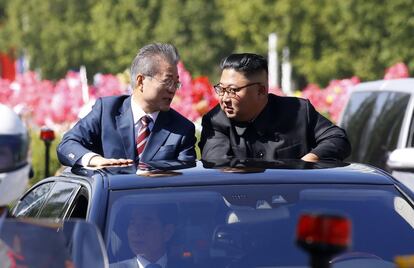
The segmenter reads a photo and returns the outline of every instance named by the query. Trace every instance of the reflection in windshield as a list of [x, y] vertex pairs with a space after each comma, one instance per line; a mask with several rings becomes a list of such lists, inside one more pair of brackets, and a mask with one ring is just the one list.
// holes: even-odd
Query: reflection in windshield
[[260, 173], [265, 171], [265, 169], [264, 168], [256, 167], [223, 167], [225, 168], [221, 168], [222, 173], [223, 172], [230, 173]]
[[63, 224], [57, 224], [51, 221], [43, 220], [28, 220], [6, 219], [0, 230], [0, 261], [1, 267], [54, 268], [71, 268], [108, 267], [108, 263], [107, 256], [104, 250], [102, 239], [95, 225], [81, 221], [68, 221]]
[[[145, 174], [152, 177], [159, 176], [175, 176], [185, 172], [186, 169], [194, 168], [194, 167], [210, 169], [219, 169], [224, 172], [243, 173], [256, 173], [263, 172], [267, 169], [292, 169], [296, 170], [305, 169], [320, 169], [342, 167], [350, 165], [347, 163], [332, 161], [307, 162], [302, 160], [294, 159], [275, 160], [271, 161], [265, 161], [257, 159], [222, 158], [208, 161], [203, 160], [199, 161], [158, 160], [141, 163], [138, 166], [132, 165], [124, 167], [114, 166], [107, 167], [94, 170], [75, 165], [71, 170], [72, 173], [77, 175], [91, 177], [97, 172], [99, 173], [112, 174], [135, 174], [140, 175]], [[174, 171], [179, 172], [179, 173], [172, 172]]]
[[238, 169], [248, 174], [250, 169], [253, 172], [263, 172], [267, 169], [319, 169], [340, 167], [347, 166], [349, 163], [345, 163], [336, 161], [327, 161], [309, 162], [298, 159], [279, 159], [271, 161], [267, 161], [258, 159], [248, 158], [244, 159], [234, 158], [222, 158], [216, 159], [202, 160], [203, 167], [206, 168], [236, 169]]
[[405, 220], [410, 224], [413, 229], [414, 227], [414, 212], [411, 206], [402, 198], [397, 196], [398, 197], [394, 197], [394, 208], [397, 213]]
[[[136, 174], [141, 175], [142, 173], [146, 173], [150, 172], [155, 173], [163, 173], [160, 171], [165, 171], [164, 175], [167, 176], [168, 172], [166, 171], [170, 171], [186, 169], [196, 166], [197, 161], [189, 161], [167, 160], [158, 160], [156, 161], [140, 162], [138, 166], [134, 165], [124, 166], [110, 166], [102, 168], [98, 168], [90, 169], [77, 165], [73, 166], [71, 170], [72, 173], [77, 175], [91, 177], [96, 172], [100, 172], [108, 174]], [[173, 177], [176, 174], [171, 173]]]
[[[253, 185], [210, 186], [193, 188], [141, 190], [121, 191], [113, 192], [110, 197], [110, 205], [106, 233], [107, 249], [111, 264], [163, 262], [174, 263], [181, 267], [272, 267], [307, 266], [308, 256], [295, 245], [294, 236], [298, 216], [305, 212], [339, 212], [350, 217], [353, 225], [352, 251], [364, 252], [365, 255], [374, 255], [386, 261], [392, 261], [394, 256], [412, 253], [414, 246], [414, 236], [411, 225], [396, 211], [394, 201], [400, 194], [391, 186], [354, 186], [340, 185], [335, 187], [320, 185]], [[414, 213], [412, 207], [403, 207], [409, 213]], [[395, 237], [405, 237], [401, 241]]]

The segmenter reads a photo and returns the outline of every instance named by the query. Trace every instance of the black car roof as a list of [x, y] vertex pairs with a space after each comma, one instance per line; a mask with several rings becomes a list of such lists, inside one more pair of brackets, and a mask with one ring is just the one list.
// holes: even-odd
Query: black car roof
[[111, 172], [111, 168], [106, 174], [110, 189], [115, 190], [139, 188], [169, 187], [180, 186], [226, 185], [239, 184], [285, 184], [289, 183], [298, 184], [365, 184], [390, 185], [394, 184], [393, 179], [386, 173], [374, 167], [366, 165], [353, 163], [351, 164], [327, 162], [319, 162], [315, 164], [299, 161], [286, 161], [274, 163], [250, 163], [247, 165], [213, 165], [206, 168], [206, 164], [198, 161], [193, 166], [180, 169], [176, 169], [174, 165], [164, 169], [146, 172], [140, 172], [140, 174], [116, 174], [119, 172]]

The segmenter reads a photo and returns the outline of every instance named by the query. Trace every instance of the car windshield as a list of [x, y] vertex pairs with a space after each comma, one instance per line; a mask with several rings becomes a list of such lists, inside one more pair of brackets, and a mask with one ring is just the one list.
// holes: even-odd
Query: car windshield
[[[272, 184], [252, 185], [231, 185], [158, 189], [111, 191], [105, 236], [110, 263], [125, 261], [132, 258], [136, 263], [135, 256], [155, 257], [168, 256], [168, 260], [173, 260], [188, 264], [188, 267], [280, 267], [307, 266], [308, 256], [295, 244], [295, 231], [297, 222], [300, 215], [307, 212], [313, 213], [318, 212], [346, 215], [352, 222], [352, 245], [347, 254], [357, 253], [364, 257], [373, 257], [377, 262], [380, 258], [387, 262], [392, 262], [396, 256], [414, 253], [414, 211], [412, 207], [393, 186], [379, 185], [328, 185], [288, 184], [276, 185]], [[161, 249], [158, 255], [154, 253], [157, 249]]]

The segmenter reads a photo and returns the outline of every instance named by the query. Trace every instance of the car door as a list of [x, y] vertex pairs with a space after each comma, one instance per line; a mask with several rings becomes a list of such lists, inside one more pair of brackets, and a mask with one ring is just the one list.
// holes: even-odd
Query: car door
[[48, 182], [33, 187], [18, 203], [13, 211], [13, 215], [18, 217], [52, 218], [61, 220], [72, 216], [76, 218], [85, 218], [88, 204], [88, 197], [87, 192], [83, 186], [78, 183], [66, 181], [54, 181]]
[[55, 183], [38, 216], [40, 218], [48, 218], [63, 219], [66, 215], [71, 204], [74, 198], [81, 186], [77, 183], [68, 182], [64, 181], [59, 181]]
[[36, 217], [39, 215], [40, 211], [44, 204], [49, 194], [55, 183], [56, 182], [52, 181], [37, 185], [31, 189], [20, 199], [14, 208], [12, 214], [16, 217]]

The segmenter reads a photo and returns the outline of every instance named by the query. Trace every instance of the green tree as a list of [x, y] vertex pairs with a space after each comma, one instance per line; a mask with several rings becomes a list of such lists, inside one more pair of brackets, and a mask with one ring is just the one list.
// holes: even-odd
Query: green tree
[[26, 50], [30, 56], [32, 67], [40, 69], [45, 78], [60, 78], [71, 68], [77, 69], [81, 65], [86, 65], [89, 75], [97, 72], [112, 73], [120, 72], [129, 67], [139, 48], [146, 44], [153, 42], [170, 42], [176, 45], [187, 68], [195, 75], [218, 75], [217, 67], [219, 59], [233, 50], [233, 44], [229, 38], [222, 33], [221, 14], [214, 2], [179, 0], [165, 1], [157, 0], [153, 1], [145, 0], [114, 0], [98, 1], [90, 0], [84, 1], [80, 0], [70, 1], [34, 0], [27, 3], [22, 0], [17, 0], [10, 3], [7, 7], [9, 17], [8, 28], [15, 33], [16, 47]]
[[107, 72], [116, 73], [124, 70], [129, 67], [139, 48], [148, 43], [155, 41], [153, 30], [157, 21], [159, 20], [159, 14], [162, 3], [159, 1], [140, 0], [138, 1], [98, 1], [92, 6], [91, 13], [92, 21], [87, 27], [90, 33], [89, 37], [92, 42], [91, 49], [91, 53], [89, 54], [86, 62], [92, 63], [93, 67], [92, 72]]
[[192, 0], [171, 0], [164, 2], [159, 20], [154, 30], [157, 40], [165, 42], [171, 42], [175, 44], [180, 52], [181, 58], [185, 64], [186, 68], [191, 72], [193, 76], [203, 75], [207, 75], [215, 82], [219, 74], [218, 67], [220, 59], [233, 51], [234, 43], [232, 39], [227, 36], [223, 28], [222, 19], [222, 13], [219, 6], [214, 1]]
[[414, 29], [414, 8], [411, 2], [406, 0], [386, 1], [382, 0], [360, 1], [354, 0], [340, 1], [318, 0], [288, 0], [268, 1], [264, 0], [250, 1], [221, 0], [220, 5], [225, 14], [223, 21], [225, 30], [228, 35], [236, 40], [236, 51], [253, 51], [263, 54], [267, 54], [267, 35], [271, 32], [277, 32], [279, 39], [279, 53], [284, 46], [289, 46], [295, 79], [299, 81], [300, 88], [309, 82], [315, 82], [325, 86], [332, 78], [341, 78], [357, 75], [365, 80], [382, 78], [385, 68], [399, 61], [405, 61], [413, 71], [414, 63], [413, 51], [414, 40], [412, 36]]
[[68, 69], [76, 69], [85, 62], [85, 56], [89, 51], [86, 49], [91, 42], [86, 31], [85, 25], [89, 22], [90, 18], [88, 10], [92, 0], [76, 0], [72, 1], [58, 0], [51, 1], [35, 0], [30, 1], [18, 0], [9, 1], [7, 8], [8, 21], [6, 27], [8, 31], [13, 33], [13, 40], [12, 44], [17, 48], [26, 50], [30, 57], [31, 65], [41, 70], [44, 77], [51, 78], [59, 78], [66, 74]]
[[8, 22], [8, 18], [7, 9], [10, 0], [2, 0], [4, 1], [0, 1], [0, 52], [5, 52], [9, 50], [12, 46], [12, 41], [11, 39], [12, 35], [11, 35], [9, 30], [6, 26]]
[[219, 73], [217, 69], [220, 58], [232, 52], [254, 52], [266, 55], [268, 33], [277, 32], [279, 39], [279, 53], [285, 45], [290, 48], [294, 77], [302, 88], [308, 81], [325, 85], [332, 79], [357, 75], [364, 80], [382, 78], [385, 68], [399, 61], [405, 62], [414, 71], [414, 37], [414, 7], [409, 0], [369, 0], [365, 1], [297, 0], [215, 0], [211, 1], [193, 0], [75, 0], [71, 1], [59, 0], [8, 0], [1, 3], [0, 8], [6, 10], [0, 16], [0, 45], [27, 51], [31, 58], [31, 67], [41, 69], [44, 77], [59, 78], [72, 68], [86, 65], [89, 74], [100, 72], [116, 73], [125, 70], [140, 47], [154, 41], [175, 43], [186, 66], [195, 75], [209, 75], [210, 79], [216, 80]]

